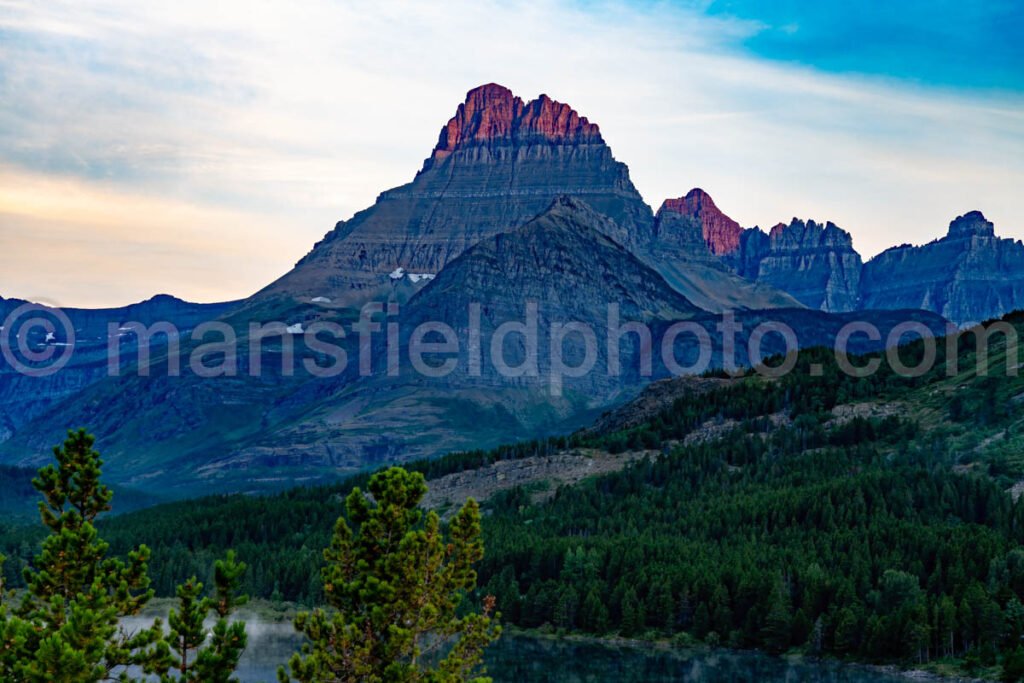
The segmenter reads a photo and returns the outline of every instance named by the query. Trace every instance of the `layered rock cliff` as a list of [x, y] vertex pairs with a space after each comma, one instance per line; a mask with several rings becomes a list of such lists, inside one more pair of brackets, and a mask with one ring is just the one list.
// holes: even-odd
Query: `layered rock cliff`
[[659, 212], [663, 216], [674, 214], [694, 218], [700, 225], [702, 238], [711, 254], [719, 256], [735, 253], [740, 248], [740, 236], [743, 230], [738, 223], [723, 213], [716, 205], [710, 196], [700, 188], [695, 188], [682, 197], [665, 200]]
[[700, 190], [694, 190], [681, 200], [667, 200], [656, 214], [654, 243], [649, 250], [647, 259], [671, 285], [699, 307], [712, 312], [732, 310], [798, 307], [802, 304], [779, 288], [738, 276], [718, 255], [736, 238], [737, 247], [730, 253], [737, 253], [741, 232], [733, 231], [732, 226], [741, 231], [739, 225], [720, 212], [708, 196]]
[[[851, 236], [831, 223], [824, 225], [794, 219], [789, 226], [778, 224], [767, 234], [757, 228], [745, 230], [722, 211], [705, 191], [695, 188], [681, 198], [666, 200], [657, 214], [655, 228], [658, 251], [669, 249], [676, 261], [686, 263], [686, 270], [693, 273], [695, 263], [703, 267], [730, 271], [758, 287], [757, 292], [760, 296], [748, 294], [745, 298], [759, 303], [755, 308], [772, 308], [786, 306], [804, 306], [830, 312], [851, 311], [858, 306], [861, 259], [853, 248]], [[706, 298], [687, 293], [698, 305], [709, 299], [722, 299], [722, 292], [741, 291], [743, 286], [716, 280], [702, 290]]]
[[614, 159], [597, 126], [567, 106], [544, 95], [527, 103], [502, 86], [490, 84], [473, 89], [441, 132], [437, 144], [412, 183], [381, 193], [375, 205], [336, 226], [292, 271], [263, 291], [261, 295], [286, 294], [296, 298], [324, 296], [345, 304], [391, 294], [397, 269], [414, 274], [435, 274], [467, 248], [484, 239], [517, 228], [544, 210], [558, 195], [579, 196], [600, 213], [612, 219], [609, 236], [624, 246], [637, 247], [650, 241], [654, 215], [631, 183], [627, 167]]
[[853, 248], [851, 235], [829, 221], [824, 225], [794, 218], [789, 225], [778, 224], [766, 235], [757, 228], [744, 232], [734, 262], [739, 274], [746, 278], [784, 290], [808, 307], [830, 312], [847, 312], [858, 308], [862, 261], [860, 256]]
[[862, 306], [866, 308], [919, 308], [936, 312], [958, 324], [980, 322], [1024, 307], [1024, 245], [1019, 241], [995, 237], [994, 225], [979, 211], [972, 211], [951, 221], [947, 236], [922, 246], [901, 245], [883, 252], [865, 264], [862, 282]]

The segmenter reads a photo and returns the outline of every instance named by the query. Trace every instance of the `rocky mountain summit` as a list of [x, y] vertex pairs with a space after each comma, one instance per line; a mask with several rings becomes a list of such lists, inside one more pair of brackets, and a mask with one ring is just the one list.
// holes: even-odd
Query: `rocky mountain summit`
[[536, 100], [526, 103], [505, 87], [492, 83], [471, 90], [452, 118], [441, 131], [440, 138], [425, 166], [425, 170], [459, 150], [475, 146], [487, 146], [494, 147], [509, 143], [524, 145], [534, 142], [577, 145], [582, 144], [604, 144], [599, 127], [580, 115], [568, 105], [557, 102], [542, 93]]
[[718, 257], [736, 252], [740, 246], [740, 237], [743, 231], [738, 223], [724, 214], [705, 191], [696, 187], [681, 198], [664, 200], [658, 215], [675, 214], [692, 217], [699, 222], [703, 239], [710, 252]]
[[[788, 304], [776, 294], [759, 308], [803, 306], [830, 312], [855, 311], [858, 302], [861, 259], [853, 248], [851, 235], [830, 222], [824, 225], [794, 218], [789, 225], [778, 224], [767, 234], [758, 228], [745, 229], [719, 209], [708, 193], [696, 187], [681, 198], [665, 200], [657, 215], [657, 226], [676, 224], [689, 219], [700, 229], [690, 232], [684, 248], [688, 255], [673, 254], [676, 258], [695, 260], [706, 266], [717, 266], [761, 287], [764, 292], [784, 292], [789, 298]], [[663, 241], [665, 233], [688, 234], [682, 229], [672, 230], [656, 229], [657, 237]]]
[[971, 239], [975, 237], [988, 238], [995, 237], [994, 224], [986, 219], [982, 212], [975, 210], [958, 217], [951, 222], [947, 234], [947, 239]]
[[919, 308], [936, 312], [959, 324], [980, 322], [1024, 307], [1024, 245], [1020, 241], [996, 237], [993, 225], [980, 211], [972, 211], [952, 221], [946, 236], [923, 246], [903, 245], [886, 250], [865, 264], [862, 280], [862, 308]]
[[767, 235], [756, 228], [744, 233], [738, 260], [738, 273], [745, 278], [783, 289], [808, 307], [830, 312], [841, 312], [857, 310], [862, 263], [860, 255], [853, 248], [851, 235], [831, 222], [821, 225], [815, 222], [793, 218], [789, 225], [776, 224]]
[[500, 233], [514, 230], [542, 211], [558, 196], [569, 195], [585, 199], [594, 209], [612, 219], [610, 236], [622, 245], [636, 247], [649, 241], [654, 216], [631, 182], [627, 167], [615, 159], [597, 127], [568, 106], [543, 95], [527, 103], [502, 86], [491, 84], [472, 89], [441, 132], [437, 145], [411, 183], [382, 193], [375, 205], [338, 224], [292, 271], [263, 291], [260, 296], [285, 295], [297, 298], [328, 297], [347, 304], [392, 296], [395, 283], [389, 276], [401, 267], [407, 273], [434, 274], [473, 244]]
[[708, 196], [699, 190], [694, 190], [685, 197], [664, 202], [655, 217], [654, 242], [644, 251], [645, 257], [672, 286], [695, 304], [707, 311], [748, 310], [801, 307], [802, 303], [779, 288], [740, 276], [721, 255], [735, 235], [737, 244], [742, 232], [734, 232], [732, 226], [741, 231], [736, 223], [720, 212]]

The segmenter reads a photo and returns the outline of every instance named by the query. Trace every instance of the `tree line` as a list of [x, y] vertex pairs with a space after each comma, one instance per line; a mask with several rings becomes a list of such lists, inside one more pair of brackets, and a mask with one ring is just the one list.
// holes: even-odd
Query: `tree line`
[[[41, 495], [39, 514], [47, 533], [35, 558], [22, 569], [26, 589], [17, 595], [0, 583], [0, 680], [16, 683], [76, 683], [159, 680], [163, 683], [229, 683], [248, 644], [245, 623], [232, 616], [249, 599], [238, 591], [247, 568], [231, 549], [212, 565], [212, 591], [193, 575], [176, 586], [177, 606], [163, 619], [140, 628], [127, 627], [121, 620], [138, 615], [155, 594], [149, 578], [150, 549], [142, 544], [117, 558], [97, 531], [96, 520], [111, 509], [113, 492], [101, 482], [101, 460], [92, 436], [80, 429], [54, 450], [55, 463], [42, 468], [32, 483]], [[468, 500], [445, 530], [435, 513], [423, 514], [417, 505], [427, 490], [422, 474], [392, 468], [369, 477], [367, 496], [357, 487], [346, 498], [346, 514], [336, 519], [330, 542], [322, 552], [323, 604], [295, 616], [294, 628], [306, 637], [300, 650], [278, 669], [278, 681], [312, 683], [343, 680], [373, 683], [487, 683], [490, 679], [480, 675], [483, 650], [500, 635], [492, 597], [484, 598], [480, 612], [463, 605], [463, 597], [477, 586], [474, 565], [483, 558], [479, 506]]]

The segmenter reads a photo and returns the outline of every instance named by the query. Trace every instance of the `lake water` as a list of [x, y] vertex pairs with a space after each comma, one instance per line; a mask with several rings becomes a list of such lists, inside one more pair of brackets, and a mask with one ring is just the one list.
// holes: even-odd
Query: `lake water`
[[[681, 651], [617, 647], [506, 635], [489, 649], [487, 659], [488, 673], [496, 683], [871, 683], [906, 683], [906, 678], [830, 662], [820, 663], [790, 661], [758, 654], [720, 651]], [[250, 642], [237, 675], [242, 683], [276, 682], [276, 668], [296, 650], [299, 641], [289, 624], [254, 624], [249, 622]]]

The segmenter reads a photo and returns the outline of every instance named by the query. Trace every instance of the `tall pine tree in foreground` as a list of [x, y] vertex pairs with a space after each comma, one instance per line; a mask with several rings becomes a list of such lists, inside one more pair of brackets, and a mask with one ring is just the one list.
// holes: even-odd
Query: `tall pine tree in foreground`
[[[108, 544], [99, 537], [94, 523], [99, 516], [111, 509], [112, 491], [100, 481], [102, 462], [91, 435], [82, 430], [69, 433], [66, 442], [53, 450], [57, 464], [42, 468], [32, 483], [44, 498], [39, 505], [43, 525], [50, 529], [39, 554], [23, 574], [28, 590], [16, 606], [0, 585], [0, 680], [21, 683], [87, 683], [111, 680], [130, 681], [129, 669], [159, 676], [163, 681], [229, 681], [245, 643], [244, 624], [227, 624], [227, 616], [237, 601], [234, 595], [244, 565], [237, 565], [232, 554], [217, 566], [217, 599], [202, 602], [203, 616], [212, 608], [221, 618], [207, 647], [201, 647], [205, 638], [190, 640], [190, 648], [198, 651], [196, 664], [207, 664], [200, 678], [184, 670], [179, 678], [172, 675], [182, 660], [174, 659], [160, 619], [147, 628], [128, 630], [121, 625], [122, 618], [137, 615], [153, 595], [146, 570], [150, 551], [142, 544], [124, 560], [107, 556]], [[179, 634], [172, 628], [172, 640]]]
[[[172, 665], [179, 675], [164, 674], [163, 683], [228, 683], [235, 680], [232, 676], [248, 641], [244, 622], [230, 622], [229, 618], [234, 609], [247, 603], [247, 596], [237, 594], [240, 582], [246, 568], [246, 564], [237, 562], [233, 551], [228, 551], [225, 559], [216, 561], [214, 574], [215, 592], [213, 597], [203, 597], [203, 584], [193, 577], [177, 587], [178, 609], [170, 612], [168, 619], [170, 630], [168, 640], [174, 653]], [[203, 648], [207, 635], [206, 618], [212, 611], [218, 619], [210, 632], [210, 643]]]
[[[482, 683], [488, 679], [477, 676], [485, 647], [499, 636], [492, 597], [484, 598], [482, 611], [463, 614], [458, 609], [465, 594], [475, 588], [477, 576], [472, 566], [483, 557], [479, 506], [470, 499], [451, 521], [446, 540], [439, 517], [431, 511], [424, 518], [417, 506], [427, 490], [423, 476], [395, 467], [374, 475], [369, 482], [369, 498], [357, 488], [346, 499], [347, 516], [355, 531], [343, 517], [338, 519], [330, 546], [324, 552], [323, 584], [329, 608], [297, 615], [294, 626], [310, 640], [289, 662], [291, 677], [301, 682], [346, 681], [365, 683]], [[287, 683], [290, 673], [281, 667], [278, 680]]]

